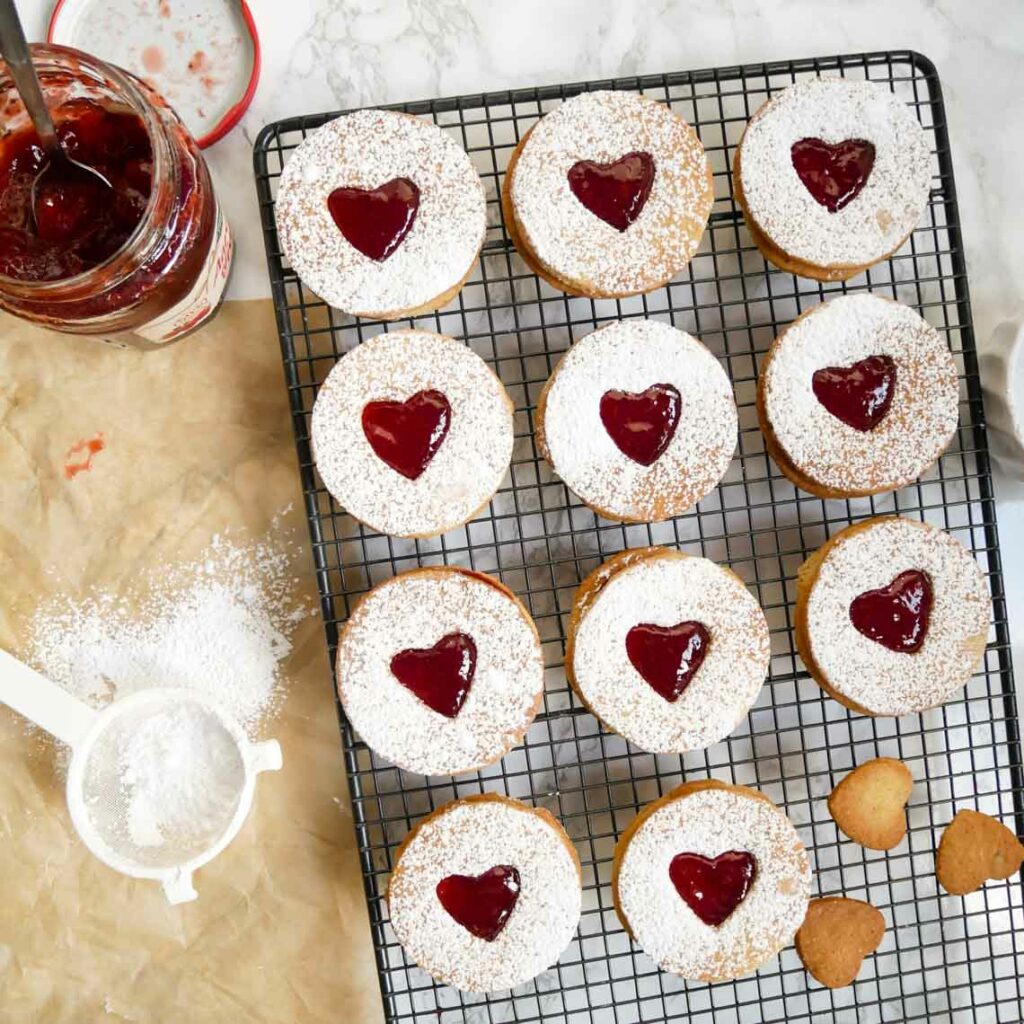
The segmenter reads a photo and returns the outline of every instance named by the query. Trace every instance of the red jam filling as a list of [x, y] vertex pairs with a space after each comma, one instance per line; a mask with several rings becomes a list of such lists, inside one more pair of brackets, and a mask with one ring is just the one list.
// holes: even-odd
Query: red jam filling
[[649, 197], [655, 174], [654, 156], [645, 152], [631, 152], [612, 162], [601, 164], [590, 161], [579, 161], [570, 168], [567, 175], [570, 188], [578, 200], [592, 213], [620, 232], [624, 232], [639, 216]]
[[850, 605], [849, 613], [852, 624], [863, 635], [897, 653], [916, 653], [923, 645], [928, 629], [933, 597], [931, 581], [925, 573], [917, 570], [909, 570], [897, 575], [888, 586], [860, 594]]
[[445, 635], [432, 648], [403, 650], [392, 657], [390, 667], [392, 673], [400, 683], [431, 709], [448, 718], [456, 718], [468, 696], [475, 672], [477, 654], [475, 642], [469, 635], [457, 632]]
[[503, 930], [518, 900], [520, 889], [520, 877], [516, 868], [508, 865], [497, 865], [477, 876], [451, 875], [443, 878], [436, 887], [437, 897], [447, 913], [459, 924], [477, 937], [489, 942], [493, 941]]
[[420, 190], [409, 178], [399, 177], [371, 190], [352, 187], [340, 187], [331, 192], [327, 200], [329, 212], [341, 233], [351, 245], [371, 260], [381, 262], [389, 258], [401, 244], [415, 222], [420, 200]]
[[828, 367], [815, 371], [812, 378], [812, 389], [819, 402], [828, 412], [857, 431], [869, 432], [888, 414], [895, 393], [896, 375], [896, 362], [888, 355], [873, 355], [846, 367]]
[[875, 147], [871, 142], [861, 139], [848, 139], [834, 145], [817, 138], [805, 138], [793, 143], [791, 150], [792, 164], [801, 181], [814, 199], [831, 213], [838, 212], [855, 199], [865, 185], [872, 171], [875, 159]]
[[681, 395], [672, 384], [655, 384], [638, 394], [617, 390], [609, 390], [602, 396], [599, 406], [599, 414], [605, 429], [616, 445], [628, 458], [644, 466], [650, 466], [665, 452], [676, 431], [680, 417]]
[[450, 427], [451, 409], [446, 396], [438, 390], [423, 390], [402, 401], [381, 400], [368, 403], [361, 412], [362, 427], [368, 442], [377, 456], [390, 467], [408, 479], [415, 480], [423, 473], [443, 442]]
[[674, 703], [688, 686], [705, 659], [710, 642], [710, 633], [700, 622], [685, 621], [671, 627], [663, 627], [651, 624], [639, 624], [629, 629], [625, 641], [628, 658], [639, 674], [666, 701]]
[[23, 281], [38, 282], [67, 279], [102, 264], [122, 248], [144, 216], [151, 189], [152, 147], [143, 121], [133, 113], [112, 111], [86, 100], [73, 100], [59, 109], [56, 131], [67, 156], [99, 171], [111, 184], [111, 189], [65, 160], [46, 170], [37, 188], [35, 217], [31, 205], [32, 183], [48, 161], [33, 128], [23, 129], [0, 139], [0, 274]]
[[680, 853], [673, 858], [669, 867], [670, 878], [680, 896], [703, 923], [713, 927], [721, 925], [736, 909], [748, 894], [756, 875], [756, 860], [750, 852], [728, 851], [712, 859], [693, 853]]

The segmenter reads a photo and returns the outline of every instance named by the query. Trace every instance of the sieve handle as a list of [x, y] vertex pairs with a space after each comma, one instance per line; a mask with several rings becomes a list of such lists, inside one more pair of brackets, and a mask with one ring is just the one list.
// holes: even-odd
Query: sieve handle
[[61, 688], [5, 651], [0, 650], [0, 701], [48, 732], [57, 739], [73, 748], [85, 737], [97, 718], [97, 712], [81, 702]]

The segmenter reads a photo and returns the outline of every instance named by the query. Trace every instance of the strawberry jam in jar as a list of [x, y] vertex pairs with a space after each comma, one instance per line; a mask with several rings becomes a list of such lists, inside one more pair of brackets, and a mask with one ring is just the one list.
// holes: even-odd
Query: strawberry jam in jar
[[231, 264], [232, 238], [217, 203], [209, 173], [195, 143], [173, 110], [152, 89], [130, 74], [71, 48], [36, 44], [31, 51], [61, 144], [68, 156], [101, 172], [112, 188], [83, 174], [66, 173], [62, 163], [40, 177], [33, 204], [32, 185], [47, 159], [4, 65], [0, 61], [0, 306], [17, 316], [63, 331], [142, 348], [157, 348], [180, 339], [210, 318], [220, 305]]

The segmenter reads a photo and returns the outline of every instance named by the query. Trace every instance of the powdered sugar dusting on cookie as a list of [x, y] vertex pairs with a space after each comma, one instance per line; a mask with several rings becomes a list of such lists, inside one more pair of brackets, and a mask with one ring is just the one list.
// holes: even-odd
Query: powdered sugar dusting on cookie
[[[465, 991], [488, 991], [509, 988], [526, 981], [553, 964], [574, 936], [582, 910], [579, 870], [564, 833], [529, 808], [502, 800], [454, 803], [422, 825], [403, 852], [389, 883], [388, 902], [392, 925], [408, 956], [432, 975]], [[497, 865], [514, 866], [520, 875], [520, 895], [501, 933], [491, 942], [472, 935], [446, 912], [435, 894], [438, 881], [452, 874], [478, 875]]]
[[[617, 886], [619, 905], [638, 944], [661, 968], [690, 979], [714, 981], [736, 977], [753, 970], [791, 941], [806, 914], [810, 890], [810, 871], [806, 852], [788, 818], [769, 801], [733, 790], [716, 788], [694, 792], [665, 804], [644, 821], [630, 839], [621, 860]], [[711, 859], [729, 851], [749, 852], [756, 859], [756, 876], [747, 896], [720, 926], [704, 925], [677, 892], [669, 876], [669, 864], [678, 853], [691, 852]]]
[[[969, 678], [981, 655], [980, 645], [968, 642], [986, 633], [991, 617], [991, 605], [984, 574], [971, 554], [949, 534], [929, 525], [892, 516], [838, 540], [825, 557], [807, 600], [807, 632], [813, 658], [832, 687], [856, 704], [878, 715], [903, 715], [938, 706]], [[897, 575], [910, 569], [927, 573], [932, 585], [933, 603], [923, 646], [914, 654], [894, 652], [857, 631], [850, 620], [849, 606], [863, 592], [887, 587]]]
[[[936, 460], [952, 439], [958, 420], [959, 391], [956, 366], [946, 344], [936, 330], [911, 308], [868, 294], [842, 296], [813, 309], [784, 332], [772, 352], [763, 383], [766, 415], [779, 445], [797, 469], [821, 485], [843, 491], [896, 489], [917, 478]], [[814, 372], [825, 367], [846, 367], [874, 355], [889, 355], [896, 363], [896, 382], [892, 403], [885, 417], [871, 431], [858, 431], [830, 413], [816, 398], [812, 386]]]
[[[787, 88], [758, 111], [748, 125], [740, 149], [741, 184], [746, 211], [772, 243], [795, 259], [821, 267], [857, 266], [876, 262], [897, 248], [918, 223], [928, 201], [933, 163], [925, 133], [909, 108], [882, 85], [871, 82], [824, 78], [805, 80]], [[794, 142], [812, 137], [834, 145], [847, 139], [863, 139], [875, 145], [874, 166], [861, 192], [842, 209], [832, 214], [814, 199], [794, 169], [790, 152]]]
[[[364, 110], [338, 118], [310, 134], [292, 154], [282, 174], [276, 204], [276, 221], [283, 251], [304, 283], [330, 304], [353, 314], [392, 317], [422, 306], [453, 288], [468, 272], [482, 244], [486, 227], [485, 197], [482, 184], [466, 152], [433, 123], [393, 111]], [[326, 201], [333, 190], [344, 187], [374, 189], [398, 177], [410, 178], [419, 189], [419, 207], [412, 228], [391, 256], [379, 263], [360, 252], [346, 240], [332, 218]]]
[[[452, 567], [406, 573], [378, 585], [357, 606], [342, 632], [336, 660], [339, 695], [352, 725], [363, 740], [381, 757], [412, 772], [428, 775], [454, 774], [492, 763], [519, 741], [536, 713], [543, 687], [543, 659], [535, 627], [515, 600], [492, 583]], [[444, 637], [457, 631], [472, 637], [476, 648], [476, 666], [469, 692], [457, 716], [451, 719], [431, 709], [397, 680], [391, 671], [391, 658], [400, 651], [430, 648]]]

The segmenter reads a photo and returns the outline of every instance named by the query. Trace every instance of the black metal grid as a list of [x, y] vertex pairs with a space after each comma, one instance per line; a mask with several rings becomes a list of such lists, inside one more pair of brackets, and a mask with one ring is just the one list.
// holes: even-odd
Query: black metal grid
[[[1020, 1021], [1024, 1016], [1024, 898], [1017, 878], [960, 899], [937, 892], [932, 856], [941, 830], [961, 806], [986, 810], [1024, 831], [1024, 794], [1007, 625], [980, 389], [945, 116], [936, 70], [914, 52], [890, 52], [733, 67], [410, 103], [397, 108], [432, 118], [468, 150], [487, 187], [489, 229], [479, 265], [457, 299], [442, 311], [395, 325], [355, 320], [321, 302], [283, 262], [274, 223], [275, 183], [292, 148], [335, 113], [289, 119], [266, 127], [255, 145], [255, 169], [271, 280], [330, 655], [353, 598], [392, 574], [421, 565], [451, 563], [495, 573], [526, 600], [540, 630], [548, 669], [544, 707], [522, 745], [492, 768], [453, 779], [407, 775], [375, 757], [340, 719], [382, 993], [388, 1021], [694, 1021]], [[687, 983], [659, 971], [621, 930], [612, 909], [609, 882], [613, 841], [641, 806], [684, 780], [708, 776], [758, 787], [788, 812], [812, 855], [818, 892], [868, 898], [886, 915], [887, 935], [852, 987], [832, 992], [811, 981], [791, 948], [746, 979], [712, 986]], [[640, 91], [670, 105], [696, 127], [713, 165], [716, 199], [708, 230], [689, 270], [648, 296], [620, 301], [573, 299], [539, 281], [518, 258], [502, 225], [498, 198], [503, 170], [514, 144], [539, 116], [575, 93], [597, 87]], [[607, 732], [573, 699], [563, 672], [565, 625], [576, 585], [597, 563], [627, 546], [666, 544], [728, 564], [747, 581], [767, 613], [772, 635], [771, 676], [747, 720], [724, 742], [684, 757], [648, 755]], [[357, 524], [334, 503], [314, 470], [308, 424], [316, 390], [339, 356], [366, 337], [410, 323], [463, 339], [495, 368], [516, 404], [516, 442], [510, 475], [483, 515], [436, 540], [407, 541], [381, 536]], [[951, 450], [919, 482], [891, 496], [825, 502], [796, 490], [766, 457], [754, 406], [757, 364], [778, 331], [804, 310], [840, 293], [868, 289], [916, 307], [949, 341], [961, 375], [961, 425]], [[739, 451], [721, 485], [693, 511], [664, 524], [630, 526], [600, 519], [578, 502], [536, 454], [531, 417], [542, 385], [569, 344], [609, 320], [636, 315], [668, 320], [701, 338], [723, 362], [734, 384], [740, 416]], [[928, 212], [900, 253], [846, 284], [820, 284], [774, 270], [757, 253], [731, 195], [730, 160], [745, 123], [766, 98], [799, 78], [824, 73], [876, 80], [893, 89], [917, 114], [933, 143], [934, 177]], [[792, 643], [796, 567], [830, 535], [864, 517], [893, 512], [934, 522], [971, 547], [988, 573], [996, 612], [985, 661], [963, 693], [938, 710], [898, 719], [873, 719], [848, 712], [809, 680]], [[564, 823], [584, 864], [584, 910], [578, 936], [554, 968], [513, 991], [472, 997], [437, 984], [406, 959], [388, 923], [383, 895], [396, 846], [417, 819], [456, 796], [494, 790], [546, 807]], [[878, 755], [901, 757], [915, 775], [907, 840], [890, 853], [868, 852], [838, 833], [824, 802], [833, 785], [854, 765]]]

